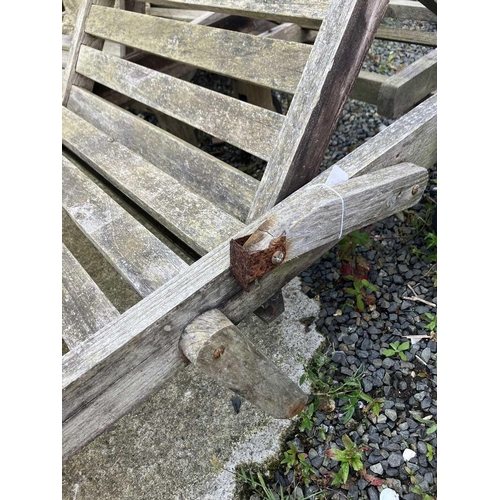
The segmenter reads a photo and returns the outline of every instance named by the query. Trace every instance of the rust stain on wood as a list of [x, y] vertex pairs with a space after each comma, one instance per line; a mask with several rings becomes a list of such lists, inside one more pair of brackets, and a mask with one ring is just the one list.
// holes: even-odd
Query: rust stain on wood
[[[286, 258], [286, 234], [284, 231], [279, 237], [272, 239], [269, 245], [266, 249], [261, 250], [250, 253], [244, 246], [245, 242], [250, 238], [250, 235], [235, 239], [230, 241], [230, 269], [231, 273], [246, 292], [249, 292], [249, 285], [258, 278], [263, 276], [279, 265]], [[273, 263], [273, 256], [277, 254], [283, 255], [278, 263], [276, 257]]]

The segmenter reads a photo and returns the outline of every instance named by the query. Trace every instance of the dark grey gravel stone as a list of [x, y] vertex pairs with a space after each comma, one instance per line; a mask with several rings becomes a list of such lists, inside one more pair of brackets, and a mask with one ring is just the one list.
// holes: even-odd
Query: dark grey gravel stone
[[371, 392], [373, 388], [373, 385], [369, 377], [364, 377], [361, 382], [362, 384], [363, 390], [367, 393]]
[[426, 363], [427, 363], [430, 361], [431, 355], [431, 351], [429, 347], [426, 347], [420, 354], [421, 359]]
[[376, 488], [372, 486], [371, 486], [367, 489], [368, 499], [371, 500], [379, 500], [379, 494]]
[[397, 453], [391, 453], [388, 458], [388, 462], [391, 467], [398, 468], [404, 461], [404, 460], [401, 454]]
[[390, 409], [386, 409], [384, 412], [387, 417], [392, 421], [395, 422], [397, 419], [397, 412], [394, 410]]

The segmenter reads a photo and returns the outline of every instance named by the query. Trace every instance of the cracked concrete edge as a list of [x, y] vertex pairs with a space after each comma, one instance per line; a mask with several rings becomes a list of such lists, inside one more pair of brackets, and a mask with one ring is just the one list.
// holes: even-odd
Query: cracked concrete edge
[[[219, 387], [191, 365], [176, 375], [157, 393], [72, 458], [63, 468], [63, 500], [116, 499], [229, 500], [235, 498], [236, 480], [234, 472], [238, 465], [250, 463], [262, 465], [277, 459], [284, 438], [296, 424], [293, 420], [279, 420], [269, 417], [246, 401], [242, 403], [239, 414], [235, 413], [230, 401], [233, 392]], [[295, 278], [284, 289], [285, 313], [268, 326], [252, 315], [239, 324], [239, 328], [261, 349], [268, 354], [291, 379], [298, 382], [303, 372], [303, 365], [299, 357], [309, 360], [325, 339], [316, 330], [313, 322], [308, 326], [300, 320], [318, 316], [319, 305], [300, 291], [300, 278]]]

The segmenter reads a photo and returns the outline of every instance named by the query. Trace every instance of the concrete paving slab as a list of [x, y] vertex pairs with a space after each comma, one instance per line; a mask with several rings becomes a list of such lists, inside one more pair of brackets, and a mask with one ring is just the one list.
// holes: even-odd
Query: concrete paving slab
[[[262, 463], [277, 457], [286, 436], [295, 425], [293, 421], [273, 419], [244, 400], [237, 414], [231, 402], [232, 392], [218, 386], [191, 365], [171, 377], [162, 389], [69, 460], [63, 468], [63, 500], [136, 500], [140, 499], [203, 500], [227, 500], [235, 498], [235, 477], [232, 472], [238, 464], [251, 462]], [[316, 317], [319, 311], [318, 304], [300, 291], [300, 281], [297, 277], [284, 288], [285, 313], [268, 326], [252, 314], [238, 326], [293, 380], [298, 381], [304, 370], [299, 357], [309, 360], [324, 338], [315, 330], [314, 321], [304, 321], [305, 318]]]

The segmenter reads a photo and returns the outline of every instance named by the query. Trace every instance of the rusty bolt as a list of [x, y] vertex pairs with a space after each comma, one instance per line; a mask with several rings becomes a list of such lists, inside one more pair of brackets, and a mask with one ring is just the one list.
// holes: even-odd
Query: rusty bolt
[[415, 185], [412, 190], [412, 195], [416, 195], [419, 191], [419, 185]]
[[272, 257], [272, 263], [273, 265], [277, 265], [281, 263], [284, 259], [284, 254], [282, 251], [278, 251], [274, 253]]
[[213, 354], [213, 356], [214, 358], [218, 358], [224, 353], [225, 349], [226, 348], [222, 345], [216, 349]]

